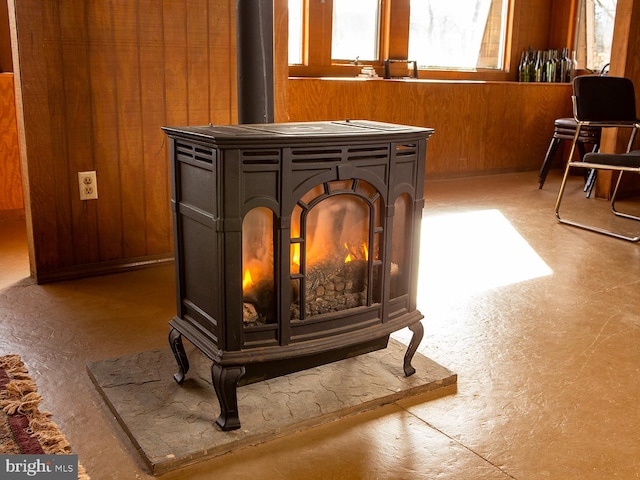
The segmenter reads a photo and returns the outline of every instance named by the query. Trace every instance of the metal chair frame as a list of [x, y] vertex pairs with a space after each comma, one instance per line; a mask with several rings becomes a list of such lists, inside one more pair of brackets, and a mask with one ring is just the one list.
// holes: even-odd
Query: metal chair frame
[[[584, 144], [588, 144], [592, 145], [591, 153], [595, 153], [599, 150], [600, 144], [601, 128], [588, 128], [583, 130], [576, 136], [576, 122], [575, 117], [556, 119], [554, 123], [554, 133], [539, 173], [539, 188], [542, 189], [549, 171], [556, 151], [561, 140], [573, 140], [578, 148], [581, 161], [586, 154]], [[584, 191], [589, 199], [594, 186], [597, 174], [597, 170], [589, 170], [585, 175], [585, 184]], [[599, 76], [608, 76], [609, 62], [600, 71]]]
[[[640, 217], [616, 210], [615, 203], [623, 172], [640, 173], [640, 151], [630, 153], [640, 125], [635, 113], [635, 95], [632, 82], [628, 79], [619, 77], [609, 77], [589, 76], [602, 79], [597, 81], [602, 83], [601, 91], [605, 97], [608, 88], [616, 88], [615, 98], [610, 99], [613, 104], [610, 108], [616, 109], [616, 103], [621, 107], [622, 113], [615, 118], [610, 118], [611, 111], [605, 112], [605, 116], [599, 118], [594, 118], [594, 113], [590, 107], [584, 105], [584, 101], [578, 93], [581, 87], [579, 83], [583, 77], [578, 77], [574, 79], [573, 111], [577, 126], [569, 156], [555, 206], [555, 213], [557, 220], [561, 223], [632, 242], [640, 242], [640, 235], [632, 236], [563, 218], [560, 214], [560, 208], [570, 169], [577, 168], [617, 171], [619, 175], [610, 201], [612, 212], [616, 215], [625, 218], [640, 221]], [[590, 153], [586, 155], [582, 161], [574, 161], [573, 156], [582, 127], [619, 128], [627, 128], [632, 129], [625, 154], [612, 154]], [[586, 110], [589, 114], [583, 115]]]
[[[577, 127], [575, 119], [573, 118], [562, 118], [554, 120], [554, 132], [542, 165], [539, 172], [539, 189], [542, 189], [552, 165], [555, 156], [561, 141], [573, 141]], [[591, 152], [597, 151], [599, 147], [601, 129], [597, 128], [583, 128], [576, 143], [580, 159], [586, 155], [585, 143], [591, 145]], [[584, 191], [590, 195], [593, 182], [586, 181]]]

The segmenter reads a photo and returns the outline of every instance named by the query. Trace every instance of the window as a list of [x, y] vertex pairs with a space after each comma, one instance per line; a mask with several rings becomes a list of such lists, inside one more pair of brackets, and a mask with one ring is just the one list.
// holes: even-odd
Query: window
[[378, 48], [380, 39], [379, 33], [380, 29], [380, 0], [333, 0], [332, 45], [331, 59], [336, 60], [348, 60], [353, 61], [357, 59], [370, 61], [379, 59], [379, 52]]
[[609, 63], [610, 56], [617, 0], [580, 0], [576, 32], [577, 32], [576, 45], [578, 68], [594, 71], [599, 71]]
[[[474, 78], [502, 80], [510, 77], [506, 56], [506, 40], [512, 6], [515, 0], [288, 0], [289, 16], [289, 73], [293, 76], [359, 76], [364, 66], [374, 68], [379, 77], [386, 73], [384, 60], [405, 60], [413, 67], [415, 61], [420, 66], [420, 78], [460, 78], [468, 75]], [[413, 76], [413, 70], [404, 72], [388, 72], [390, 76]], [[400, 62], [391, 62], [398, 67]]]
[[302, 64], [303, 60], [302, 54], [303, 38], [303, 0], [288, 0], [288, 19], [289, 23], [288, 44], [288, 63], [293, 65], [296, 64]]
[[503, 0], [410, 0], [409, 58], [416, 60], [421, 68], [475, 69], [479, 68], [498, 69], [503, 68], [507, 11], [508, 1]]

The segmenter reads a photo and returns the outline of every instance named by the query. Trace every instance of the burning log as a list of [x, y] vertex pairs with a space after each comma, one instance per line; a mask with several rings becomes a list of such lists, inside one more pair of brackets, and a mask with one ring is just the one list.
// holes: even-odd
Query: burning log
[[[344, 310], [364, 305], [367, 301], [367, 274], [368, 262], [364, 260], [354, 260], [344, 264], [344, 258], [325, 261], [310, 268], [306, 275], [308, 280], [306, 289], [305, 316], [310, 316]], [[299, 306], [292, 304], [291, 319], [299, 318]]]
[[270, 279], [263, 279], [247, 288], [243, 293], [243, 323], [247, 326], [277, 323], [275, 311], [274, 284]]

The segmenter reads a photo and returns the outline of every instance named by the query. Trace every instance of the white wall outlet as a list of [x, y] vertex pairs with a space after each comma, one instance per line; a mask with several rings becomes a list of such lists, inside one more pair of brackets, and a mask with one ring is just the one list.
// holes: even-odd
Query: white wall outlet
[[83, 200], [98, 199], [96, 171], [85, 171], [83, 172], [78, 172], [78, 178], [80, 199]]

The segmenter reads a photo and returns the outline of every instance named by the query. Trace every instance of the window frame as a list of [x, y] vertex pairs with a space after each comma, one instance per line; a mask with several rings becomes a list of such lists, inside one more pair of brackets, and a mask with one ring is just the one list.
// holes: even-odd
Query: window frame
[[[375, 49], [378, 53], [376, 54], [380, 57], [378, 62], [376, 62], [369, 60], [363, 60], [363, 65], [378, 63], [383, 59], [386, 58], [382, 49], [382, 47], [388, 43], [388, 38], [385, 38], [385, 32], [389, 29], [385, 29], [385, 27], [388, 23], [388, 13], [390, 2], [390, 0], [375, 0], [380, 4], [380, 9], [378, 21], [378, 43]], [[351, 59], [338, 59], [330, 58], [333, 65], [342, 65], [346, 64], [349, 65]], [[332, 24], [333, 14], [333, 0], [331, 0], [331, 10], [332, 14], [330, 19]], [[331, 35], [331, 51], [332, 49], [332, 41], [333, 39]], [[332, 52], [330, 52], [330, 57], [332, 57]]]
[[[577, 9], [575, 33], [576, 37], [574, 43], [576, 47], [576, 59], [578, 68], [586, 72], [598, 73], [611, 62], [609, 57], [609, 61], [602, 65], [589, 65], [589, 61], [593, 59], [590, 56], [595, 49], [593, 45], [595, 33], [596, 20], [592, 10], [595, 0], [579, 0]], [[615, 10], [612, 24], [615, 28]]]
[[[331, 60], [333, 0], [304, 0], [303, 46], [302, 65], [289, 65], [289, 76], [294, 77], [356, 77], [364, 65], [374, 67], [380, 77], [384, 77], [384, 59], [389, 58], [400, 59], [408, 57], [408, 51], [410, 20], [410, 0], [381, 0], [380, 25], [380, 43], [379, 47], [380, 57], [377, 61], [361, 61], [357, 64]], [[504, 48], [503, 69], [497, 69], [418, 69], [418, 79], [467, 80], [490, 80], [499, 81], [512, 80], [514, 68], [512, 55], [514, 6], [515, 0], [508, 0]]]

